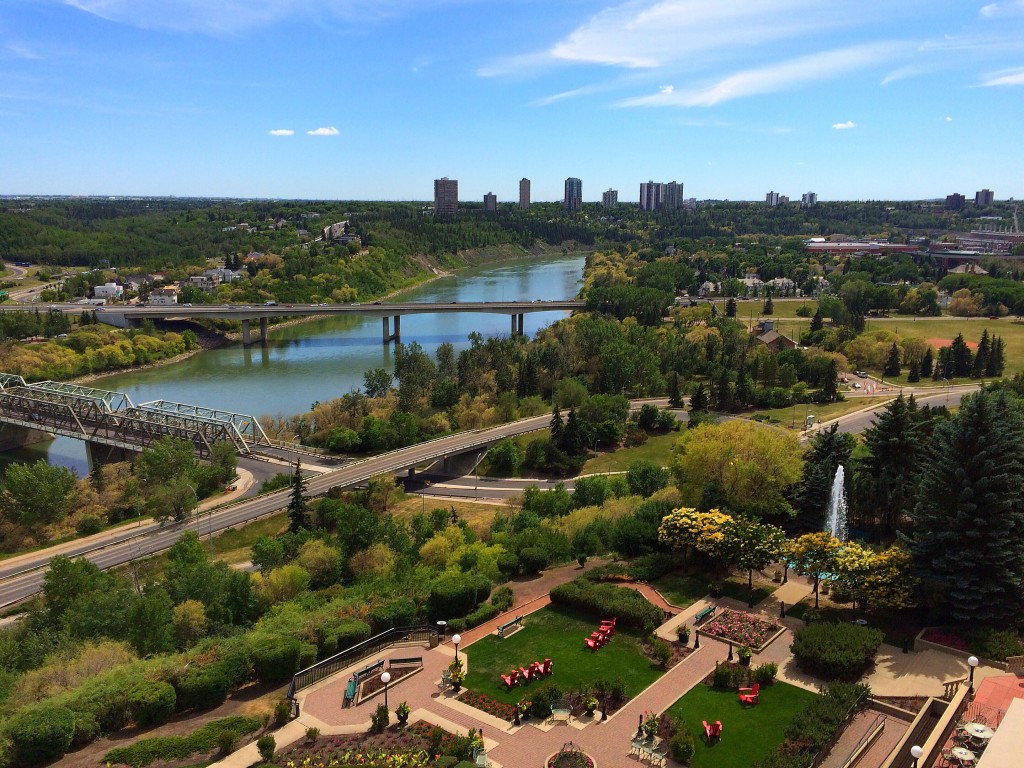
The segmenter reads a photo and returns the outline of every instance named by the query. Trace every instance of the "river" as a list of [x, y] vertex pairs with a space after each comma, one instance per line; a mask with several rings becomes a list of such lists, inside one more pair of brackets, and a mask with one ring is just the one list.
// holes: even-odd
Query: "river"
[[[257, 415], [289, 415], [307, 410], [314, 402], [332, 399], [362, 386], [364, 371], [376, 367], [392, 368], [392, 346], [382, 344], [381, 320], [377, 317], [342, 317], [316, 319], [271, 331], [268, 342], [247, 347], [236, 344], [198, 353], [177, 363], [113, 375], [91, 382], [90, 386], [123, 392], [136, 404], [161, 399]], [[396, 300], [438, 303], [513, 300], [555, 300], [576, 297], [582, 277], [585, 256], [574, 255], [550, 259], [509, 262], [467, 269], [403, 292]], [[473, 313], [406, 315], [401, 320], [401, 338], [404, 343], [418, 342], [431, 355], [441, 343], [451, 342], [458, 351], [469, 347], [468, 335], [475, 330], [485, 336], [509, 334], [510, 316]], [[33, 461], [40, 458], [75, 469], [82, 476], [87, 470], [84, 442], [63, 437], [0, 455], [0, 473], [11, 461]], [[537, 312], [524, 315], [524, 331], [530, 335], [566, 315], [562, 312]]]

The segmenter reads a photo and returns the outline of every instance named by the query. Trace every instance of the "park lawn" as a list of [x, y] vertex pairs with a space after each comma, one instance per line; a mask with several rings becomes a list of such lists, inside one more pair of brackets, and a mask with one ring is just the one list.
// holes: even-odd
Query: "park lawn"
[[816, 423], [824, 423], [833, 419], [894, 399], [899, 392], [894, 392], [881, 396], [848, 398], [842, 401], [826, 404], [798, 404], [784, 408], [758, 410], [747, 417], [768, 415], [772, 423], [782, 427], [795, 429], [801, 432], [806, 416], [811, 415], [816, 416]]
[[466, 649], [469, 670], [464, 682], [467, 688], [510, 705], [530, 696], [529, 691], [536, 683], [517, 686], [509, 691], [498, 675], [509, 673], [512, 668], [526, 667], [533, 662], [551, 658], [553, 663], [553, 678], [563, 691], [588, 685], [600, 678], [610, 681], [620, 678], [625, 682], [625, 694], [634, 697], [657, 679], [664, 672], [643, 653], [641, 631], [617, 626], [616, 633], [604, 647], [595, 652], [585, 648], [584, 641], [599, 625], [600, 619], [558, 607], [550, 606], [525, 617], [523, 629], [504, 639], [489, 634]]
[[679, 438], [681, 432], [670, 432], [663, 434], [651, 435], [643, 445], [600, 453], [586, 462], [583, 467], [582, 474], [598, 474], [612, 472], [620, 473], [626, 472], [632, 462], [640, 460], [650, 461], [658, 466], [667, 466], [670, 462], [673, 447]]
[[437, 507], [449, 510], [454, 507], [459, 519], [465, 521], [479, 536], [487, 532], [497, 514], [507, 509], [506, 502], [490, 503], [444, 498], [430, 498], [428, 493], [425, 499], [416, 494], [410, 494], [408, 498], [391, 506], [390, 512], [397, 519], [407, 521], [422, 511], [428, 513]]
[[[694, 735], [696, 750], [690, 765], [694, 768], [747, 768], [770, 754], [783, 741], [785, 728], [817, 694], [783, 683], [777, 682], [770, 686], [762, 686], [759, 695], [760, 704], [753, 706], [739, 704], [737, 690], [714, 688], [699, 683], [666, 711]], [[710, 723], [720, 719], [723, 726], [722, 739], [707, 745], [702, 723], [705, 719]]]
[[688, 575], [680, 573], [669, 573], [652, 582], [652, 586], [656, 589], [671, 603], [680, 608], [686, 608], [707, 595], [709, 583], [706, 575]]
[[[817, 301], [813, 299], [790, 299], [775, 297], [773, 301], [773, 315], [762, 315], [764, 298], [737, 301], [737, 319], [744, 319], [765, 320], [798, 318], [797, 310], [806, 306], [811, 313], [805, 318], [800, 318], [806, 324], [817, 308]], [[714, 303], [720, 312], [724, 315], [727, 299], [716, 299]]]
[[[732, 579], [725, 580], [721, 585], [722, 596], [745, 602], [750, 598], [750, 590], [748, 586], [746, 578], [741, 581]], [[756, 605], [771, 595], [778, 587], [776, 584], [766, 584], [755, 579], [753, 593], [753, 603]]]

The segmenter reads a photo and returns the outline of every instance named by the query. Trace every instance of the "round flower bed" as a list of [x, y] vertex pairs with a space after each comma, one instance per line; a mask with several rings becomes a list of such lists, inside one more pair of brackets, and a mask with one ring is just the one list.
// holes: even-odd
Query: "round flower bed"
[[581, 750], [570, 741], [558, 752], [550, 756], [544, 763], [545, 768], [595, 768], [596, 764], [592, 758]]
[[756, 615], [728, 609], [723, 609], [714, 618], [702, 625], [699, 629], [704, 633], [728, 641], [756, 649], [761, 647], [781, 629], [780, 625]]

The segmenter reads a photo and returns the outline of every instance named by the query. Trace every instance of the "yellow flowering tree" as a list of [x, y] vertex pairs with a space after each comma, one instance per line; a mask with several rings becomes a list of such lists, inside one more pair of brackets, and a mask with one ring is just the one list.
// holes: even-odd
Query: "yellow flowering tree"
[[713, 558], [721, 557], [724, 540], [724, 527], [733, 518], [717, 509], [712, 509], [706, 512], [684, 507], [675, 510], [664, 517], [659, 528], [659, 542], [683, 552], [685, 563], [686, 555], [690, 549], [695, 549], [704, 553]]
[[787, 553], [797, 574], [813, 577], [814, 585], [815, 608], [819, 608], [819, 587], [821, 576], [825, 573], [833, 573], [836, 568], [836, 559], [842, 546], [841, 542], [829, 532], [823, 531], [805, 534], [790, 542]]

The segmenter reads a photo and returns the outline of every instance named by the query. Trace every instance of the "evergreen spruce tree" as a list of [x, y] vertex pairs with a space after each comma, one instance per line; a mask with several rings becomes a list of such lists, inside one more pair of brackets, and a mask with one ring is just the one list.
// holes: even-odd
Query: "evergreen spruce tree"
[[883, 375], [889, 377], [899, 376], [901, 372], [899, 349], [897, 343], [893, 342], [888, 355], [883, 371]]
[[822, 330], [824, 326], [823, 317], [819, 308], [817, 308], [810, 322], [809, 330], [812, 333]]
[[550, 422], [550, 438], [556, 445], [560, 445], [564, 426], [564, 422], [559, 408], [556, 403], [553, 409], [552, 414], [552, 418]]
[[680, 407], [682, 403], [680, 388], [679, 375], [676, 371], [670, 371], [668, 379], [668, 395], [669, 405], [673, 407]]
[[568, 414], [564, 430], [563, 429], [559, 448], [571, 456], [578, 456], [582, 454], [584, 449], [584, 441], [581, 427], [574, 408], [571, 408]]
[[297, 459], [291, 483], [292, 491], [287, 509], [289, 520], [289, 532], [296, 533], [308, 527], [307, 516], [308, 508], [305, 496], [305, 481], [302, 476], [300, 463]]
[[749, 385], [750, 381], [744, 365], [742, 363], [737, 373], [737, 378], [735, 392], [735, 399], [738, 405], [743, 406], [748, 405], [752, 399], [752, 389]]
[[984, 375], [986, 370], [991, 351], [991, 345], [987, 327], [983, 333], [973, 360], [970, 374], [971, 378], [978, 379]]
[[877, 523], [883, 531], [891, 532], [896, 529], [900, 520], [910, 514], [914, 505], [919, 478], [922, 449], [918, 436], [919, 421], [915, 402], [900, 395], [877, 416], [872, 425], [864, 433], [864, 454], [856, 461], [853, 474], [853, 492], [851, 499], [853, 511], [867, 525]]
[[932, 349], [929, 345], [926, 350], [921, 360], [920, 373], [921, 377], [928, 378], [933, 375], [934, 361]]
[[[797, 521], [800, 529], [819, 530], [823, 528], [832, 487], [837, 470], [840, 465], [847, 465], [856, 442], [852, 435], [838, 432], [838, 424], [833, 424], [831, 428], [818, 431], [806, 454], [800, 482], [795, 492], [794, 505], [797, 511]], [[848, 485], [852, 474], [848, 472], [846, 476]]]
[[699, 413], [707, 411], [709, 404], [708, 396], [703, 383], [699, 383], [690, 399], [690, 413]]
[[908, 383], [914, 383], [919, 382], [921, 378], [920, 371], [920, 367], [918, 362], [915, 360], [910, 363], [907, 379]]
[[102, 492], [104, 485], [104, 480], [102, 470], [102, 465], [99, 461], [95, 461], [89, 471], [89, 478], [91, 486], [98, 492]]
[[716, 382], [715, 393], [715, 402], [717, 410], [722, 411], [732, 411], [734, 404], [734, 398], [729, 375], [727, 369], [723, 367]]
[[770, 294], [766, 299], [763, 306], [762, 311], [763, 315], [769, 316], [774, 314], [774, 307], [773, 300]]
[[950, 350], [950, 356], [952, 371], [952, 376], [946, 376], [946, 378], [970, 376], [972, 365], [972, 354], [965, 341], [961, 332], [953, 341]]
[[731, 297], [727, 300], [725, 307], [725, 316], [729, 318], [735, 318], [737, 313], [737, 303], [735, 298]]
[[1003, 375], [1005, 366], [1005, 347], [1002, 338], [998, 336], [993, 336], [991, 351], [986, 365], [985, 374], [986, 377], [998, 377]]
[[839, 399], [838, 384], [838, 367], [835, 359], [831, 359], [825, 373], [818, 398], [819, 402], [826, 403], [834, 402]]
[[928, 461], [924, 463], [914, 515], [914, 530], [909, 542], [914, 563], [924, 582], [925, 591], [940, 594], [938, 604], [956, 621], [1008, 626], [1016, 622], [1024, 605], [1024, 463], [1024, 418], [1005, 392], [986, 392], [964, 398], [956, 415], [936, 427]]

